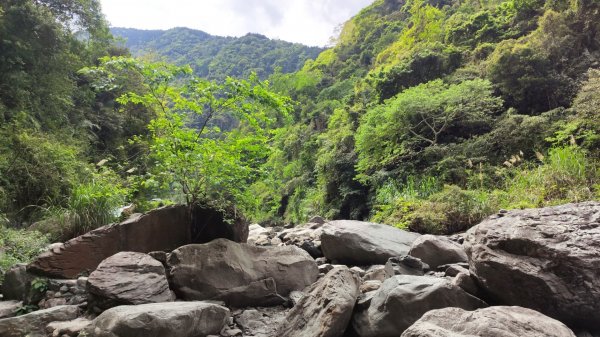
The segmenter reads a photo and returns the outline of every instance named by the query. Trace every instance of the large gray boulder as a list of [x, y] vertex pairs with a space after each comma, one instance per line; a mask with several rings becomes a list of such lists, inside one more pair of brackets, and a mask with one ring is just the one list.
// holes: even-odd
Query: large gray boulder
[[333, 269], [312, 286], [288, 314], [277, 335], [283, 337], [301, 337], [305, 336], [318, 337], [342, 337], [350, 321], [355, 303], [359, 294], [360, 280], [359, 276], [344, 266]]
[[468, 261], [467, 255], [461, 245], [445, 237], [432, 235], [423, 235], [415, 240], [410, 248], [409, 255], [416, 257], [430, 266], [430, 268], [435, 269], [441, 265], [465, 262]]
[[321, 249], [325, 257], [332, 261], [348, 264], [363, 265], [385, 264], [388, 259], [392, 257], [407, 255], [412, 244], [420, 235], [416, 233], [409, 232], [387, 225], [366, 222], [345, 220], [327, 222], [322, 228], [321, 241]]
[[400, 337], [472, 337], [476, 336], [493, 337], [575, 337], [574, 333], [562, 323], [533, 310], [520, 307], [495, 306], [474, 311], [468, 311], [458, 308], [447, 308], [430, 311], [404, 332]]
[[426, 313], [431, 310], [449, 307], [458, 307], [467, 310], [473, 310], [487, 306], [483, 301], [467, 293], [459, 287], [454, 285], [447, 279], [427, 276], [399, 275], [385, 280], [380, 289], [376, 291], [368, 305], [360, 308], [355, 313], [352, 323], [354, 329], [360, 337], [397, 337]]
[[50, 322], [64, 321], [68, 321], [76, 319], [79, 313], [79, 308], [76, 306], [58, 306], [52, 308], [33, 312], [22, 316], [10, 318], [0, 319], [0, 336], [5, 337], [46, 337], [46, 327]]
[[522, 306], [539, 311], [570, 326], [599, 330], [600, 314], [600, 202], [588, 202], [539, 209], [519, 210], [499, 214], [491, 217], [468, 231], [464, 245], [468, 254], [471, 273], [492, 300], [501, 304]]
[[304, 250], [294, 246], [270, 247], [259, 247], [246, 244], [242, 244], [223, 239], [219, 239], [206, 244], [188, 245], [171, 252], [168, 261], [170, 268], [170, 280], [174, 290], [180, 298], [187, 300], [223, 300], [229, 305], [241, 307], [248, 306], [273, 305], [283, 303], [284, 297], [294, 290], [301, 290], [315, 282], [318, 276], [318, 271], [316, 263]]
[[201, 302], [172, 302], [170, 303], [157, 303], [132, 306], [121, 306], [110, 309], [104, 312], [94, 320], [90, 326], [83, 331], [89, 336], [100, 337], [198, 337], [212, 335], [218, 335], [227, 322], [230, 314], [229, 309], [216, 304]]
[[146, 254], [133, 252], [122, 252], [109, 257], [101, 263], [95, 271], [91, 273], [87, 281], [87, 287], [95, 305], [102, 309], [107, 309], [114, 306], [132, 304], [132, 305], [173, 301], [174, 297], [169, 287], [164, 266], [158, 261]]

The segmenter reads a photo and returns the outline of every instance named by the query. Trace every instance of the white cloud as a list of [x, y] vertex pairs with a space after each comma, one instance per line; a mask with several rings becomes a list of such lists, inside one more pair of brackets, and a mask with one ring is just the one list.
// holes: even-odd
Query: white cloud
[[213, 35], [232, 36], [240, 36], [250, 32], [263, 34], [269, 37], [312, 45], [324, 46], [333, 35], [336, 27], [350, 18], [363, 8], [370, 4], [373, 0], [143, 0], [100, 0], [105, 14], [112, 26], [145, 29], [167, 29], [175, 27], [187, 27], [202, 30]]

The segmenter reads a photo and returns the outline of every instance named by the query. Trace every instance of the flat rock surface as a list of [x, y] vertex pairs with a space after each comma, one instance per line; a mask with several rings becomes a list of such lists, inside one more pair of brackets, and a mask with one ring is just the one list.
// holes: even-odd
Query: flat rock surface
[[5, 337], [46, 337], [46, 327], [50, 322], [65, 321], [70, 321], [76, 319], [79, 313], [79, 308], [76, 306], [58, 306], [52, 308], [33, 312], [25, 315], [11, 318], [0, 319], [0, 336]]

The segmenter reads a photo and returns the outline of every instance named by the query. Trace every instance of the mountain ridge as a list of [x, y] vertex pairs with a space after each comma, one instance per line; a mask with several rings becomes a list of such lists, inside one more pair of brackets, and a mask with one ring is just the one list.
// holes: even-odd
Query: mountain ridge
[[128, 48], [134, 56], [154, 55], [180, 65], [190, 64], [195, 71], [197, 75], [211, 79], [222, 80], [228, 76], [239, 77], [246, 77], [252, 72], [256, 72], [259, 77], [264, 79], [274, 73], [279, 68], [282, 73], [291, 73], [299, 70], [308, 59], [315, 59], [325, 48], [312, 47], [276, 39], [271, 39], [263, 35], [255, 33], [249, 33], [241, 37], [221, 36], [212, 35], [203, 31], [185, 27], [177, 27], [165, 30], [145, 30], [133, 28], [112, 27], [111, 31], [114, 36], [125, 39], [124, 47]]

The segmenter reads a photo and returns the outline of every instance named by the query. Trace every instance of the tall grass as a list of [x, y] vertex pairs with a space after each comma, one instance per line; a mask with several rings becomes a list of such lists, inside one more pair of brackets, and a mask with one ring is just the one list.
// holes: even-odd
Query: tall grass
[[63, 205], [49, 207], [46, 211], [45, 219], [35, 226], [45, 232], [50, 234], [50, 237], [54, 240], [64, 241], [89, 231], [117, 220], [118, 215], [115, 211], [126, 202], [127, 191], [120, 183], [118, 177], [110, 172], [104, 172], [101, 174], [94, 174], [94, 178], [87, 182], [74, 186], [70, 194]]
[[548, 157], [543, 159], [543, 164], [535, 167], [518, 171], [514, 177], [506, 182], [506, 197], [500, 202], [504, 208], [515, 208], [540, 207], [564, 203], [591, 200], [595, 198], [594, 186], [600, 182], [595, 162], [589, 158], [584, 150], [575, 146], [554, 148], [549, 151]]
[[482, 188], [474, 189], [464, 189], [458, 186], [445, 186], [441, 188], [439, 182], [434, 178], [417, 181], [411, 178], [401, 185], [394, 182], [385, 183], [377, 192], [372, 220], [425, 233], [445, 234], [463, 230], [477, 224], [486, 217], [502, 208], [507, 209], [532, 208], [598, 199], [600, 195], [600, 178], [597, 161], [589, 157], [585, 150], [574, 146], [552, 148], [546, 157], [540, 156], [541, 164], [511, 168], [511, 174], [500, 178], [504, 188], [492, 190]]

